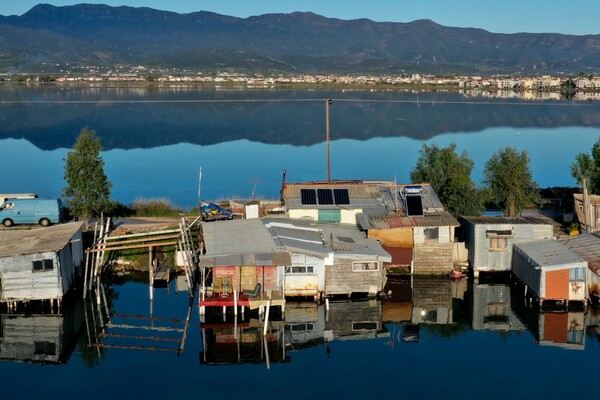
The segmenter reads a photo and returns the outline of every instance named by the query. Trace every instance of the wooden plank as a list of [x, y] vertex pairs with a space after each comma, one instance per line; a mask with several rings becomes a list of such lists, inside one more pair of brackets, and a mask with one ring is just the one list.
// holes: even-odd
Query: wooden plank
[[177, 332], [182, 333], [184, 329], [176, 328], [163, 327], [143, 326], [137, 325], [119, 324], [107, 323], [104, 327], [110, 328], [133, 329], [152, 330], [164, 332]]
[[175, 352], [180, 352], [180, 349], [175, 349], [161, 348], [154, 346], [143, 346], [121, 345], [112, 345], [106, 344], [99, 343], [95, 344], [91, 344], [91, 346], [102, 348], [114, 348], [118, 349], [139, 350], [158, 351]]
[[133, 243], [137, 243], [154, 241], [171, 239], [175, 239], [179, 237], [179, 235], [173, 234], [171, 235], [163, 235], [155, 237], [149, 237], [137, 239], [124, 240], [116, 242], [105, 243], [101, 243], [96, 246], [100, 247], [110, 246], [117, 245], [121, 245]]
[[138, 245], [123, 246], [109, 247], [98, 248], [86, 250], [86, 252], [90, 252], [95, 253], [100, 252], [120, 250], [130, 249], [145, 248], [156, 246], [167, 246], [176, 245], [177, 243], [175, 240], [170, 242], [152, 243], [148, 244]]
[[107, 240], [116, 240], [124, 238], [142, 237], [145, 236], [156, 234], [156, 235], [161, 234], [173, 233], [177, 233], [180, 231], [177, 229], [169, 229], [171, 230], [151, 231], [142, 233], [132, 234], [119, 235], [111, 236], [107, 237]]
[[176, 342], [178, 343], [182, 340], [179, 338], [173, 338], [153, 336], [128, 335], [123, 334], [109, 333], [99, 333], [98, 336], [104, 338], [110, 338], [131, 339], [142, 340], [163, 341]]

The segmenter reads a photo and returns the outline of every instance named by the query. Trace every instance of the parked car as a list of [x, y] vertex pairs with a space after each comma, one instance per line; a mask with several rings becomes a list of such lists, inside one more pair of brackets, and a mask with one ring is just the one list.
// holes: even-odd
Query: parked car
[[39, 224], [44, 227], [52, 224], [61, 223], [63, 219], [63, 209], [61, 199], [49, 199], [27, 198], [14, 199], [10, 198], [0, 205], [0, 220], [5, 227], [9, 227], [18, 224]]
[[234, 215], [230, 209], [221, 207], [218, 205], [213, 203], [209, 203], [201, 206], [201, 211], [203, 220], [221, 220], [226, 219], [230, 220], [233, 219]]

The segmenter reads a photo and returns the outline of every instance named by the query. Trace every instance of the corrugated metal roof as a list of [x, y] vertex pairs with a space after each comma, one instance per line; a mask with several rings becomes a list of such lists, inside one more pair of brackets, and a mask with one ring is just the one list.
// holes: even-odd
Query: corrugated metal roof
[[[390, 214], [383, 216], [368, 216], [368, 223], [369, 227], [364, 227], [367, 229], [379, 229], [402, 228], [425, 227], [458, 226], [460, 225], [457, 220], [449, 213], [445, 211], [440, 211], [422, 216], [406, 216], [402, 213]], [[362, 215], [359, 219], [359, 222], [363, 220]]]
[[550, 223], [544, 220], [536, 218], [530, 217], [509, 217], [503, 216], [499, 217], [487, 216], [464, 216], [463, 219], [475, 225], [504, 225], [508, 224], [519, 225], [550, 225]]
[[[399, 184], [389, 181], [333, 181], [329, 184], [325, 182], [294, 183], [285, 185], [283, 195], [288, 209], [307, 208], [311, 209], [346, 208], [370, 208], [375, 209], [379, 208], [389, 211], [398, 208], [402, 208], [402, 202], [400, 194], [405, 186], [422, 186], [422, 202], [424, 210], [443, 210], [443, 206], [437, 195], [429, 183], [416, 184]], [[342, 205], [306, 205], [301, 203], [301, 189], [347, 189], [350, 204]]]
[[202, 224], [204, 240], [207, 255], [247, 254], [260, 253], [270, 253], [284, 250], [278, 247], [260, 219], [247, 219], [245, 220], [217, 221]]
[[539, 267], [577, 267], [586, 266], [586, 260], [572, 251], [562, 243], [555, 240], [546, 240], [538, 240], [516, 243], [514, 244], [515, 250], [525, 255], [535, 262]]
[[67, 245], [75, 234], [81, 229], [83, 222], [71, 222], [69, 223], [59, 224], [46, 227], [27, 229], [4, 230], [0, 231], [0, 258], [19, 255], [34, 254], [61, 250]]
[[[600, 204], [600, 195], [588, 195], [590, 203], [595, 204]], [[583, 201], [583, 194], [575, 193], [574, 196], [575, 199], [581, 202]]]
[[[361, 259], [376, 258], [381, 261], [386, 262], [391, 262], [391, 256], [383, 248], [377, 240], [367, 238], [365, 233], [359, 230], [355, 225], [333, 224], [318, 224], [319, 228], [323, 230], [323, 237], [327, 246], [333, 250], [336, 256], [343, 256]], [[352, 238], [352, 241], [347, 240]]]
[[589, 266], [594, 272], [598, 273], [597, 270], [600, 269], [600, 237], [598, 233], [589, 233], [583, 234], [577, 236], [559, 240], [563, 244], [572, 251], [587, 261]]

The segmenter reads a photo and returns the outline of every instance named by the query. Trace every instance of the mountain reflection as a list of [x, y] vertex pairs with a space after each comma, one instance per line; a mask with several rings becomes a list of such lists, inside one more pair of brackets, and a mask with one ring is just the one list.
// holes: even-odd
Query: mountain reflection
[[447, 132], [478, 132], [490, 127], [547, 128], [570, 126], [600, 127], [600, 108], [592, 103], [553, 100], [531, 101], [512, 99], [468, 98], [458, 93], [420, 93], [398, 92], [284, 90], [197, 90], [106, 88], [15, 88], [2, 88], [0, 108], [0, 139], [14, 138], [27, 140], [44, 150], [71, 147], [82, 127], [89, 127], [99, 132], [105, 150], [116, 149], [149, 148], [180, 143], [207, 145], [244, 139], [267, 144], [289, 144], [295, 146], [309, 146], [324, 141], [325, 123], [324, 99], [334, 99], [331, 111], [331, 139], [367, 140], [376, 137], [407, 137], [423, 141]]

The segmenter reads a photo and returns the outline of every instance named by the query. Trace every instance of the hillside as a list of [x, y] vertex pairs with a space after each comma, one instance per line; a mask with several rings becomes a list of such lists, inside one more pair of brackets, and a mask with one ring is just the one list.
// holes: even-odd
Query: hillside
[[498, 73], [587, 73], [600, 71], [600, 35], [583, 36], [533, 33], [505, 34], [491, 33], [481, 29], [445, 27], [429, 20], [420, 20], [408, 23], [375, 22], [367, 19], [345, 20], [323, 17], [312, 13], [270, 14], [246, 18], [239, 18], [204, 12], [181, 14], [145, 8], [119, 7], [83, 4], [73, 6], [57, 7], [45, 4], [36, 6], [21, 16], [0, 17], [0, 71], [10, 72], [41, 70], [51, 64], [109, 67], [120, 64], [215, 70], [232, 69], [268, 72], [286, 71], [291, 72], [385, 73], [412, 72], [493, 74]]

